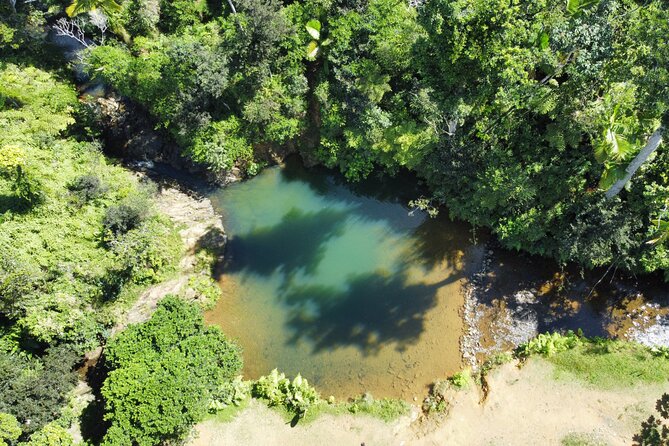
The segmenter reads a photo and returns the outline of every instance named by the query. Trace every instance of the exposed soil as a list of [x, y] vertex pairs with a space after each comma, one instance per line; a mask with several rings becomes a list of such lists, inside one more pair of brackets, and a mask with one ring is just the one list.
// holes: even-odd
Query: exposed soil
[[417, 411], [394, 422], [388, 423], [364, 416], [342, 416], [324, 415], [312, 423], [293, 427], [276, 412], [255, 401], [231, 422], [206, 421], [197, 425], [197, 437], [191, 442], [191, 446], [239, 445], [289, 446], [336, 445], [500, 445], [559, 445], [565, 437], [577, 435], [598, 444], [615, 445], [629, 445], [641, 422], [647, 418], [661, 394], [669, 390], [669, 382], [662, 385], [642, 385], [632, 388], [616, 390], [601, 390], [571, 381], [557, 381], [553, 379], [553, 366], [544, 360], [533, 359], [520, 369], [514, 364], [507, 364], [488, 374], [489, 394], [482, 404], [479, 388], [450, 394], [448, 412], [427, 417], [417, 416]]
[[114, 332], [118, 332], [130, 324], [142, 322], [148, 319], [162, 298], [170, 294], [181, 294], [194, 300], [198, 298], [186, 288], [196, 263], [196, 253], [203, 248], [219, 253], [222, 258], [226, 238], [220, 216], [216, 214], [209, 199], [200, 196], [196, 193], [187, 189], [163, 182], [159, 184], [159, 192], [155, 201], [157, 211], [169, 217], [179, 228], [179, 233], [185, 245], [186, 254], [181, 261], [179, 266], [180, 270], [176, 277], [171, 280], [157, 284], [144, 291], [130, 309], [119, 315], [117, 324], [114, 328]]

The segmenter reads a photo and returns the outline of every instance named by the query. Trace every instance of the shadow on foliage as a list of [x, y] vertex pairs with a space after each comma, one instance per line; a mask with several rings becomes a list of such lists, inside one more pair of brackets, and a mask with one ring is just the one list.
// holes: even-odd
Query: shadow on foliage
[[23, 214], [27, 213], [31, 210], [33, 206], [29, 202], [14, 195], [0, 195], [0, 215], [4, 214], [8, 212], [15, 214]]

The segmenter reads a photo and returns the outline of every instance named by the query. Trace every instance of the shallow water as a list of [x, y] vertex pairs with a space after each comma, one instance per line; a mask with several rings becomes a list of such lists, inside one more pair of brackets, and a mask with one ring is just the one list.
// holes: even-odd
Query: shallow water
[[295, 159], [285, 166], [267, 169], [254, 179], [219, 190], [210, 198], [222, 215], [229, 238], [221, 282], [223, 297], [215, 308], [206, 315], [207, 322], [220, 326], [227, 335], [238, 340], [244, 349], [245, 377], [254, 379], [275, 367], [289, 375], [300, 373], [316, 385], [324, 396], [349, 397], [369, 391], [376, 397], [420, 398], [433, 380], [456, 372], [462, 366], [459, 344], [463, 323], [458, 313], [463, 302], [461, 284], [469, 263], [474, 263], [478, 251], [471, 245], [469, 227], [444, 218], [430, 219], [418, 211], [412, 214], [406, 203], [417, 194], [412, 179], [375, 179], [353, 186], [347, 185], [336, 175], [322, 169], [306, 170]]

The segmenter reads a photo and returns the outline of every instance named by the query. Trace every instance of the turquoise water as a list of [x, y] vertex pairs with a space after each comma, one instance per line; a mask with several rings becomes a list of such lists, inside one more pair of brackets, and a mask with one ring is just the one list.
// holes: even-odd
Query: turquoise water
[[470, 248], [468, 228], [442, 218], [430, 219], [420, 212], [412, 213], [406, 203], [417, 194], [413, 180], [375, 178], [362, 184], [346, 185], [339, 176], [325, 170], [305, 170], [296, 159], [284, 166], [267, 169], [251, 180], [230, 186], [215, 193], [211, 198], [222, 215], [229, 238], [221, 283], [224, 295], [215, 309], [207, 314], [207, 320], [220, 326], [244, 347], [245, 375], [252, 379], [276, 367], [290, 375], [300, 373], [318, 386], [324, 394], [345, 397], [369, 391], [376, 396], [419, 397], [433, 380], [458, 370], [461, 365], [458, 343], [463, 327], [458, 312], [462, 302], [460, 287], [466, 253]]

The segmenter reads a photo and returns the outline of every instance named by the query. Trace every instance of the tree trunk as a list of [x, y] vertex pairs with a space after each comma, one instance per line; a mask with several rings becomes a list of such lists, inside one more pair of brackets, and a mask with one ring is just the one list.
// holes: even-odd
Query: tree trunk
[[641, 151], [630, 163], [625, 170], [626, 173], [624, 177], [616, 182], [606, 191], [605, 195], [608, 200], [616, 196], [630, 180], [639, 168], [658, 147], [662, 140], [662, 136], [664, 129], [661, 125], [650, 137], [647, 142], [647, 143]]

